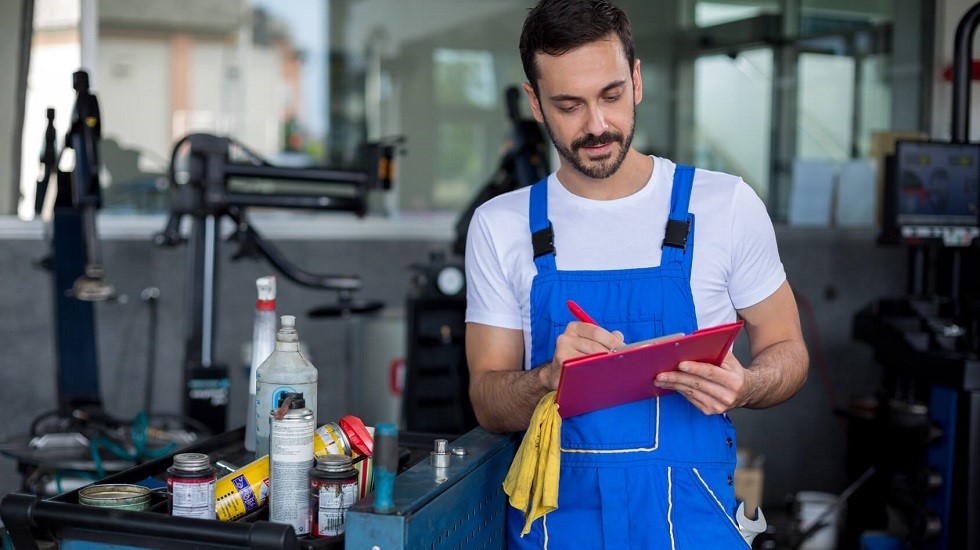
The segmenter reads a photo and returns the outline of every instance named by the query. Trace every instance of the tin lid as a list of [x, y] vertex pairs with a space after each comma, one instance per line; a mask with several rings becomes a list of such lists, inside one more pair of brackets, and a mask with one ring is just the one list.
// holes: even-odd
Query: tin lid
[[146, 487], [128, 484], [104, 484], [102, 485], [93, 485], [80, 489], [78, 493], [79, 501], [84, 504], [91, 504], [117, 502], [126, 502], [132, 499], [142, 500], [150, 498], [150, 490]]
[[127, 484], [105, 484], [89, 486], [78, 490], [78, 503], [83, 506], [96, 507], [119, 510], [140, 511], [148, 510], [151, 503], [151, 491], [146, 487]]
[[173, 462], [173, 466], [179, 470], [190, 471], [205, 470], [210, 468], [210, 458], [207, 454], [197, 453], [182, 453], [174, 456]]
[[373, 437], [362, 421], [357, 416], [349, 415], [340, 419], [338, 423], [347, 436], [351, 443], [352, 450], [358, 454], [370, 456], [373, 454]]
[[352, 469], [352, 461], [351, 457], [344, 455], [326, 455], [321, 457], [317, 457], [316, 469], [329, 472], [343, 472]]

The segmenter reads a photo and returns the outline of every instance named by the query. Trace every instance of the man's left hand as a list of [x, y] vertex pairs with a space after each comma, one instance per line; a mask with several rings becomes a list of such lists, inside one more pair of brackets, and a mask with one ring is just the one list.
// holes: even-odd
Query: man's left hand
[[745, 396], [748, 392], [750, 371], [744, 368], [730, 351], [720, 366], [700, 362], [686, 361], [680, 363], [677, 371], [660, 373], [655, 380], [655, 385], [660, 388], [674, 390], [683, 395], [696, 407], [704, 413], [710, 415], [724, 413], [745, 404]]

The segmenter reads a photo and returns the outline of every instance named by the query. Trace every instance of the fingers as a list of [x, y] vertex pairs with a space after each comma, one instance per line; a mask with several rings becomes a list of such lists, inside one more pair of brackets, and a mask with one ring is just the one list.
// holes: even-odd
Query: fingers
[[567, 325], [565, 332], [559, 336], [556, 348], [564, 343], [571, 348], [586, 354], [608, 351], [624, 343], [623, 334], [619, 331], [610, 332], [597, 325], [581, 322], [572, 322]]
[[700, 410], [706, 414], [718, 414], [726, 412], [738, 406], [739, 395], [744, 382], [743, 372], [736, 371], [730, 363], [726, 369], [705, 363], [681, 362], [678, 371], [661, 373], [655, 380], [655, 385], [660, 388], [674, 390], [683, 395]]
[[625, 342], [624, 334], [620, 331], [617, 330], [610, 333], [618, 340], [616, 344], [610, 348], [622, 346]]
[[582, 322], [571, 322], [566, 326], [566, 330], [557, 338], [553, 362], [558, 365], [563, 364], [566, 360], [586, 355], [607, 352], [616, 347], [622, 345], [624, 341], [622, 333], [618, 331], [610, 332], [596, 325]]

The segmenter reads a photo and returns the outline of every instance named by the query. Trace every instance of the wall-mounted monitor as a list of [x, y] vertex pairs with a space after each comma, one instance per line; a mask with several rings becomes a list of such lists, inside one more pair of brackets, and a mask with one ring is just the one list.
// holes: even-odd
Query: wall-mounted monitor
[[931, 141], [900, 140], [896, 144], [895, 155], [886, 174], [884, 194], [885, 201], [883, 237], [889, 240], [910, 243], [939, 240], [946, 246], [966, 246], [980, 234], [978, 227], [978, 204], [980, 200], [980, 144], [959, 144]]

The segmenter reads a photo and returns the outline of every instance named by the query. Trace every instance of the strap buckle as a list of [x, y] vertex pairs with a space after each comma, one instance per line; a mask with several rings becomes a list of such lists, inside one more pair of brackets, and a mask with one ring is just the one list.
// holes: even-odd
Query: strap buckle
[[690, 230], [690, 220], [681, 221], [679, 220], [669, 219], [665, 231], [665, 235], [662, 246], [669, 246], [681, 249], [682, 251], [686, 250], [686, 245]]
[[550, 221], [547, 227], [534, 232], [531, 236], [533, 251], [533, 257], [536, 259], [547, 254], [556, 254], [556, 250], [554, 244], [554, 233]]

